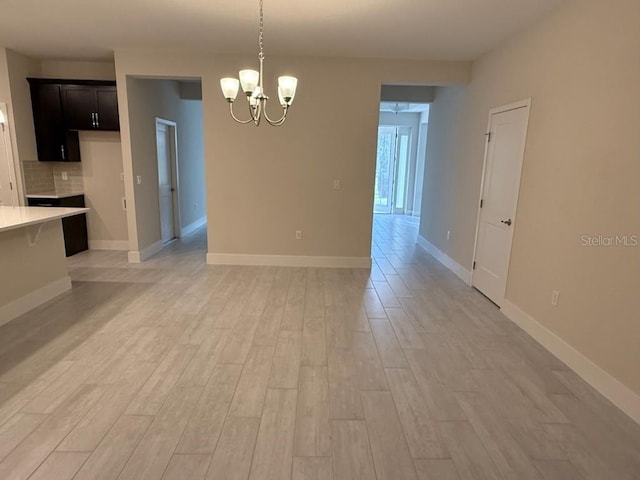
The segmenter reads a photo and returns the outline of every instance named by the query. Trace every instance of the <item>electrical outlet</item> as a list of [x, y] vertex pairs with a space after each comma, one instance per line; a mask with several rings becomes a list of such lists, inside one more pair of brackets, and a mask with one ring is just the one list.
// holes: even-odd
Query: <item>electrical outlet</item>
[[451, 236], [451, 231], [447, 231], [447, 240], [450, 240]]
[[302, 240], [303, 236], [303, 232], [301, 230], [297, 230], [295, 233], [295, 236], [296, 240]]
[[340, 190], [341, 188], [341, 180], [339, 179], [334, 179], [333, 182], [333, 190]]
[[62, 180], [66, 181], [67, 179], [68, 181], [68, 175], [66, 171], [62, 171], [64, 172], [61, 172], [61, 176]]
[[554, 307], [558, 305], [559, 295], [559, 291], [555, 290], [553, 290], [551, 296], [551, 303]]
[[140, 185], [142, 184], [142, 176], [138, 175], [137, 177], [136, 175], [137, 184]]

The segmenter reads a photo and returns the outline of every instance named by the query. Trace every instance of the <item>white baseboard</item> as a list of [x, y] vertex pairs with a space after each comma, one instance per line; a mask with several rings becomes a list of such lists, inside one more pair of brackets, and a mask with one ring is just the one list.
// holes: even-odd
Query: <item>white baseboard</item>
[[104, 250], [127, 251], [129, 248], [129, 244], [128, 240], [89, 240], [89, 250]]
[[417, 240], [417, 244], [460, 278], [468, 285], [471, 285], [472, 278], [472, 274], [471, 270], [466, 269], [427, 240], [422, 236], [418, 234]]
[[207, 224], [207, 216], [204, 216], [199, 219], [186, 226], [181, 228], [180, 237], [184, 237], [190, 235], [199, 229]]
[[149, 258], [162, 250], [165, 244], [161, 241], [159, 241], [139, 251], [128, 251], [128, 263], [140, 263], [145, 261]]
[[0, 307], [0, 326], [39, 306], [44, 303], [71, 289], [71, 280], [69, 276], [65, 276], [11, 302]]
[[603, 369], [521, 309], [509, 301], [505, 299], [502, 305], [501, 310], [504, 315], [519, 326], [539, 343], [562, 361], [594, 388], [624, 412], [636, 422], [640, 424], [640, 395], [632, 390]]
[[306, 267], [348, 268], [371, 268], [371, 257], [337, 257], [315, 256], [272, 255], [225, 254], [207, 253], [207, 264], [214, 265], [241, 265], [264, 266]]

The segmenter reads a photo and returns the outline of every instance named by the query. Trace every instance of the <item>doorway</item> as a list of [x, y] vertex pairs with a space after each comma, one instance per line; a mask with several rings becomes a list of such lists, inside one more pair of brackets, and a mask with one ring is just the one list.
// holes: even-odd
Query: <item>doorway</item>
[[161, 233], [161, 238], [163, 243], [169, 242], [180, 235], [180, 217], [178, 184], [176, 123], [165, 119], [156, 118], [156, 148], [158, 167], [159, 206]]
[[407, 179], [410, 149], [409, 145], [411, 134], [411, 129], [407, 127], [400, 127], [380, 126], [378, 132], [378, 151], [377, 156], [374, 213], [404, 213], [404, 207], [406, 203], [407, 187]]
[[514, 231], [517, 219], [517, 207], [521, 175], [525, 149], [530, 107], [530, 99], [510, 105], [490, 110], [479, 213], [477, 223], [472, 281], [472, 285], [499, 306], [503, 303], [506, 287]]
[[6, 104], [0, 102], [0, 206], [18, 206], [19, 204], [15, 171], [13, 161], [11, 142], [7, 120], [8, 118]]
[[426, 127], [429, 105], [425, 103], [399, 103], [381, 102], [378, 132], [373, 214], [389, 214], [419, 216], [421, 200], [426, 150]]

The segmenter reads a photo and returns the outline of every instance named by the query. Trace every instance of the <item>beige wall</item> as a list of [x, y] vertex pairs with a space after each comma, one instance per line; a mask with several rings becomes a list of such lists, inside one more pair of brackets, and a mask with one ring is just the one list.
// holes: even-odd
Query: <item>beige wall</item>
[[[181, 227], [183, 228], [202, 220], [206, 215], [206, 202], [203, 123], [202, 100], [181, 100], [179, 104], [179, 115], [177, 120], [179, 187], [179, 198]], [[181, 98], [184, 92], [181, 88]]]
[[[640, 82], [640, 3], [634, 0], [595, 1], [572, 1], [546, 20], [475, 62], [469, 87], [438, 89], [431, 113], [427, 167], [421, 231], [426, 238], [467, 268], [471, 264], [488, 109], [532, 96], [532, 107], [506, 298], [623, 383], [640, 394], [640, 298], [637, 293], [640, 282], [640, 247], [581, 247], [582, 235], [640, 235], [640, 187], [640, 103], [637, 99]], [[554, 309], [549, 302], [552, 289], [560, 290], [560, 302]], [[445, 241], [447, 228], [452, 230], [452, 242]]]
[[125, 195], [124, 190], [124, 182], [121, 176], [123, 169], [120, 136], [118, 132], [88, 132], [80, 132], [80, 147], [82, 162], [82, 174], [84, 186], [86, 205], [91, 210], [87, 213], [88, 233], [90, 248], [118, 248], [126, 249], [128, 237], [126, 212], [122, 207], [122, 199]]
[[[467, 153], [465, 139], [469, 137], [468, 126], [469, 121], [467, 113], [468, 88], [461, 86], [437, 88], [435, 100], [430, 106], [427, 149], [424, 176], [420, 228], [420, 234], [430, 242], [466, 268], [470, 268], [472, 261], [477, 212], [476, 207], [479, 196], [480, 180], [483, 163], [483, 147], [481, 143], [479, 156]], [[451, 237], [447, 241], [447, 231], [451, 231]]]
[[[54, 282], [67, 277], [67, 268], [64, 250], [61, 221], [55, 220], [44, 224], [36, 242], [32, 247], [28, 247], [28, 235], [27, 228], [21, 228], [0, 233], [0, 263], [3, 273], [0, 277], [0, 311], [6, 305]], [[4, 319], [0, 315], [0, 325]], [[52, 255], [52, 251], [58, 253]]]
[[46, 78], [75, 79], [115, 80], [115, 64], [111, 61], [76, 61], [54, 60], [42, 60], [40, 64], [41, 72], [40, 76]]
[[[158, 177], [156, 153], [156, 136], [155, 117], [161, 117], [172, 121], [171, 109], [165, 105], [167, 98], [172, 97], [177, 88], [175, 82], [154, 81], [129, 78], [125, 82], [128, 96], [128, 119], [130, 127], [130, 161], [134, 179], [138, 176], [142, 177], [142, 184], [135, 184], [135, 196], [128, 195], [128, 220], [130, 236], [130, 251], [142, 250], [161, 240], [158, 204]], [[122, 113], [122, 87], [119, 95], [120, 109]], [[125, 145], [123, 131], [123, 147]]]
[[[240, 254], [369, 257], [374, 173], [380, 87], [382, 83], [406, 83], [440, 85], [467, 82], [469, 73], [468, 63], [337, 59], [328, 58], [268, 57], [265, 86], [268, 94], [272, 94], [278, 73], [292, 73], [300, 78], [299, 92], [286, 125], [280, 128], [235, 125], [228, 115], [227, 106], [219, 92], [219, 77], [236, 74], [239, 69], [254, 66], [257, 61], [253, 57], [217, 56], [183, 52], [122, 50], [115, 53], [117, 77], [121, 90], [130, 75], [202, 78], [205, 143], [208, 230], [208, 249], [210, 253]], [[128, 104], [135, 101], [130, 91], [119, 99], [123, 120], [122, 136], [125, 171], [132, 163], [134, 127], [126, 125]], [[134, 199], [138, 213], [138, 202], [148, 202], [142, 189], [133, 185], [134, 171], [127, 172], [127, 196]], [[332, 191], [332, 179], [341, 179], [344, 187], [339, 191]], [[304, 241], [295, 241], [295, 230], [304, 230]], [[148, 232], [137, 232], [149, 241]], [[157, 226], [153, 225], [152, 235], [157, 235]]]
[[18, 185], [19, 200], [22, 204], [25, 190], [21, 166], [22, 161], [33, 161], [37, 158], [29, 87], [26, 77], [37, 76], [40, 70], [38, 62], [32, 59], [5, 48], [0, 48], [0, 101], [7, 104], [10, 135]]
[[11, 94], [12, 114], [14, 122], [16, 143], [15, 150], [20, 161], [28, 161], [37, 159], [30, 90], [26, 77], [38, 76], [40, 72], [40, 66], [38, 61], [17, 53], [11, 50], [6, 50]]
[[[131, 147], [130, 155], [133, 178], [142, 176], [142, 184], [135, 186], [135, 197], [128, 195], [128, 199], [135, 198], [133, 202], [129, 201], [129, 232], [136, 231], [136, 236], [131, 236], [130, 250], [142, 250], [161, 240], [158, 200], [158, 175], [156, 149], [156, 117], [177, 122], [179, 183], [181, 215], [181, 226], [185, 227], [204, 216], [206, 211], [204, 191], [204, 168], [202, 156], [202, 111], [201, 102], [181, 99], [178, 81], [127, 78], [125, 99], [127, 103], [124, 107], [128, 112], [126, 135]], [[122, 98], [119, 105], [123, 108]], [[123, 128], [123, 144], [125, 135]]]

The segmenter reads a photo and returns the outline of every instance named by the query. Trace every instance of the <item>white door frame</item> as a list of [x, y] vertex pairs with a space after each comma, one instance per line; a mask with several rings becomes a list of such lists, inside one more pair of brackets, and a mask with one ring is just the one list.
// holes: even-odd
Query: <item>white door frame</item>
[[[488, 116], [487, 129], [489, 133], [491, 126], [491, 120], [493, 115], [523, 108], [527, 108], [527, 118], [525, 126], [525, 141], [523, 144], [521, 155], [523, 165], [526, 146], [526, 139], [528, 132], [528, 127], [530, 118], [531, 100], [531, 96], [529, 98], [506, 105], [490, 109]], [[481, 187], [477, 205], [478, 205], [476, 224], [476, 231], [473, 252], [473, 258], [471, 268], [471, 284], [473, 287], [475, 270], [473, 267], [476, 258], [477, 252], [481, 212], [480, 205], [484, 195], [485, 179], [489, 149], [489, 141], [485, 141], [485, 145], [483, 165], [481, 179]], [[516, 210], [514, 218], [517, 219], [517, 208], [519, 201], [519, 193], [521, 185], [522, 173], [522, 169], [520, 172], [520, 180], [517, 187], [516, 194]], [[511, 254], [513, 243], [509, 252], [509, 259], [505, 284], [507, 284], [509, 275]]]
[[9, 119], [7, 105], [8, 104], [0, 102], [0, 110], [4, 114], [5, 122], [0, 127], [0, 135], [2, 135], [5, 146], [5, 152], [8, 164], [9, 180], [12, 186], [11, 191], [12, 200], [14, 206], [20, 206], [20, 200], [18, 190], [19, 187], [16, 174], [16, 169], [15, 160], [13, 156], [13, 152], [9, 124]]
[[167, 126], [170, 133], [171, 142], [169, 146], [171, 178], [173, 193], [172, 197], [173, 213], [173, 221], [174, 237], [181, 237], [180, 207], [179, 198], [179, 181], [177, 141], [177, 123], [173, 121], [158, 117], [155, 118], [156, 136], [156, 143], [157, 141], [157, 133], [158, 125], [163, 125]]

